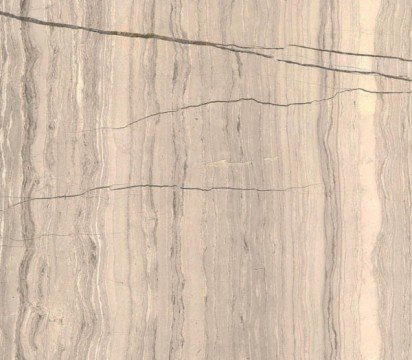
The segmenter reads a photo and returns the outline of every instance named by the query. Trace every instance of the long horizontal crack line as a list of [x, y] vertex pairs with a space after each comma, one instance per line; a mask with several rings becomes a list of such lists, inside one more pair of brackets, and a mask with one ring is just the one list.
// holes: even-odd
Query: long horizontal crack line
[[74, 198], [83, 196], [89, 193], [101, 190], [117, 191], [126, 190], [137, 188], [166, 189], [173, 189], [185, 191], [196, 191], [207, 192], [223, 190], [230, 191], [241, 191], [264, 192], [284, 192], [309, 188], [322, 185], [322, 183], [317, 183], [304, 186], [296, 186], [278, 189], [274, 188], [260, 188], [250, 187], [246, 188], [238, 187], [231, 187], [223, 186], [203, 188], [201, 187], [195, 187], [176, 185], [144, 184], [136, 184], [124, 186], [117, 186], [111, 185], [101, 186], [86, 190], [80, 193], [72, 194], [43, 197], [22, 197], [24, 200], [11, 205], [5, 209], [1, 210], [0, 211], [4, 211], [23, 204], [34, 201], [64, 199]]
[[345, 89], [337, 92], [329, 97], [321, 99], [317, 99], [304, 102], [284, 103], [286, 104], [263, 101], [253, 98], [242, 98], [230, 100], [213, 100], [193, 105], [189, 105], [171, 110], [167, 110], [147, 115], [124, 125], [116, 127], [101, 127], [92, 129], [88, 129], [75, 132], [73, 133], [81, 133], [94, 131], [115, 130], [121, 130], [134, 125], [142, 121], [162, 115], [174, 113], [190, 109], [199, 108], [205, 106], [216, 104], [233, 104], [243, 102], [252, 102], [261, 105], [280, 107], [289, 108], [287, 107], [309, 105], [331, 100], [343, 93], [358, 91], [374, 94], [408, 94], [412, 92], [398, 91], [400, 92], [392, 91], [387, 92], [383, 91], [374, 91], [361, 88], [353, 88], [351, 89]]

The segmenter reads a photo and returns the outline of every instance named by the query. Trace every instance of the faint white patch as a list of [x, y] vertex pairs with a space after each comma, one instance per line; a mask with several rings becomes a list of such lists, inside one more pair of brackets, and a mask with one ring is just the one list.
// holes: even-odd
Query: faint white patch
[[265, 156], [264, 161], [274, 162], [272, 161], [276, 161], [280, 158], [277, 156], [273, 157], [266, 157]]
[[214, 162], [210, 162], [205, 164], [206, 167], [222, 167], [239, 166], [244, 166], [251, 165], [252, 163], [251, 161], [243, 162], [228, 162], [230, 161], [223, 159], [225, 160], [221, 160]]

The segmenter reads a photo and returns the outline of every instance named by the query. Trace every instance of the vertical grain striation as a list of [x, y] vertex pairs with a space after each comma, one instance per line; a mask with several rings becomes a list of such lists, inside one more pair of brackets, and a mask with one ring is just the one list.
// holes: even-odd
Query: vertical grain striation
[[[30, 197], [36, 185], [36, 179], [37, 175], [33, 165], [32, 152], [32, 148], [35, 138], [38, 119], [38, 115], [36, 109], [37, 105], [36, 86], [34, 76], [34, 69], [38, 55], [36, 48], [34, 47], [30, 38], [30, 24], [21, 24], [21, 34], [25, 60], [21, 79], [22, 85], [22, 90], [21, 95], [23, 99], [22, 116], [24, 123], [23, 128], [24, 130], [21, 150], [22, 172], [22, 179], [21, 192], [22, 196]], [[29, 291], [31, 285], [29, 277], [31, 264], [35, 254], [35, 249], [31, 240], [25, 240], [25, 252], [22, 260], [19, 266], [19, 309], [16, 324], [16, 332], [15, 336], [16, 350], [16, 358], [23, 359], [30, 358], [37, 349], [35, 339], [39, 324], [43, 320], [43, 315], [36, 310], [36, 306], [32, 302]], [[21, 216], [21, 234], [23, 239], [29, 239], [34, 237], [35, 231], [35, 224], [33, 219], [31, 203], [28, 203], [22, 207]], [[20, 1], [21, 13], [24, 15], [28, 13], [30, 6], [30, 1], [26, 0]], [[42, 300], [40, 295], [38, 302]]]
[[[323, 328], [324, 336], [324, 356], [331, 359], [336, 359], [340, 358], [341, 337], [339, 319], [339, 281], [340, 261], [342, 242], [342, 228], [341, 199], [340, 195], [341, 181], [337, 143], [340, 115], [340, 105], [339, 100], [330, 104], [322, 105], [320, 111], [318, 119], [318, 137], [320, 156], [320, 161], [323, 181], [325, 185], [324, 233], [325, 243], [325, 265], [323, 302], [324, 324]], [[339, 48], [339, 39], [333, 35], [337, 33], [336, 27], [339, 27], [339, 5], [335, 0], [321, 7], [321, 19], [318, 39], [320, 48]], [[321, 75], [322, 85], [321, 90], [330, 87], [339, 87], [339, 79], [337, 75], [325, 73]], [[320, 61], [330, 60], [331, 55], [318, 54]]]
[[[382, 337], [382, 346], [381, 359], [407, 359], [411, 357], [410, 337], [412, 333], [411, 318], [412, 285], [411, 280], [411, 202], [411, 143], [412, 137], [411, 122], [411, 95], [402, 95], [397, 97], [386, 98], [380, 96], [376, 113], [376, 127], [378, 136], [377, 161], [376, 168], [382, 212], [382, 223], [379, 236], [379, 240], [374, 253], [375, 272], [379, 286], [379, 320]], [[409, 56], [411, 52], [410, 38], [412, 9], [410, 5], [402, 2], [392, 3], [382, 1], [377, 20], [375, 43], [375, 49], [398, 56]], [[394, 66], [387, 61], [375, 65], [379, 70], [388, 69]], [[397, 64], [396, 70], [406, 74], [410, 66], [405, 64]], [[385, 81], [381, 80], [377, 83], [379, 88], [385, 87]]]

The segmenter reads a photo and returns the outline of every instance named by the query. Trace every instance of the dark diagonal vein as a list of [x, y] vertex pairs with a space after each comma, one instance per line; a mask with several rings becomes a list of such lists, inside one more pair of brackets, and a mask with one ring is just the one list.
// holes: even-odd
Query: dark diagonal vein
[[311, 50], [322, 52], [333, 53], [335, 54], [346, 55], [364, 57], [380, 58], [385, 59], [389, 59], [398, 60], [406, 62], [412, 62], [412, 59], [405, 58], [396, 56], [384, 55], [377, 54], [359, 53], [344, 51], [328, 49], [324, 49], [307, 46], [295, 44], [290, 44], [289, 47], [293, 47]]
[[207, 41], [178, 38], [152, 33], [142, 33], [100, 29], [72, 24], [63, 23], [41, 20], [36, 18], [18, 15], [0, 10], [0, 16], [20, 21], [43, 26], [47, 26], [57, 28], [62, 28], [74, 30], [79, 30], [102, 35], [132, 38], [149, 39], [182, 44], [212, 47], [232, 52], [250, 54], [268, 58], [273, 58], [273, 56], [251, 50], [253, 47], [240, 46], [233, 44], [216, 43]]
[[398, 80], [411, 82], [412, 80], [412, 79], [405, 77], [387, 74], [371, 71], [350, 70], [337, 68], [332, 68], [320, 65], [314, 64], [301, 63], [293, 61], [282, 59], [277, 59], [277, 61], [289, 64], [301, 66], [306, 67], [318, 68], [324, 70], [338, 72], [357, 74], [366, 75], [379, 76]]

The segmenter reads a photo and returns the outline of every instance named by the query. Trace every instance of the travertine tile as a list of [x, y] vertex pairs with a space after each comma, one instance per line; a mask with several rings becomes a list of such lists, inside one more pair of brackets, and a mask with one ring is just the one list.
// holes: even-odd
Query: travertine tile
[[28, 0], [3, 0], [0, 6], [0, 109], [1, 113], [0, 160], [0, 349], [1, 359], [166, 359], [249, 360], [277, 359], [412, 360], [412, 289], [411, 224], [412, 132], [411, 123], [411, 3], [407, 1], [321, 1], [79, 0], [72, 2]]

